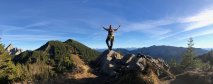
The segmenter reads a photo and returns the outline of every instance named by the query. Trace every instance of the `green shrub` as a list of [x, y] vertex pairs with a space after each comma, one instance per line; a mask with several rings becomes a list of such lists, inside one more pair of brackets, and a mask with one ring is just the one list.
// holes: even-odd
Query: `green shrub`
[[14, 64], [11, 60], [11, 56], [4, 50], [4, 46], [0, 43], [0, 82], [9, 81], [16, 81], [21, 79], [22, 77], [21, 78], [22, 74], [22, 71], [20, 65], [16, 66]]

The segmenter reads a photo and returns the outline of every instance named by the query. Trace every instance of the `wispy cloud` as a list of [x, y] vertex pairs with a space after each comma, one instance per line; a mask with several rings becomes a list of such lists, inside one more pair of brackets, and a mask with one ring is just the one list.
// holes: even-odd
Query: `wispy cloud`
[[3, 35], [10, 31], [16, 30], [23, 29], [22, 27], [13, 26], [7, 25], [0, 25], [0, 27], [1, 31], [0, 29], [1, 33], [0, 34]]
[[184, 36], [178, 38], [178, 40], [182, 40], [187, 39], [191, 37], [193, 37], [194, 38], [203, 36], [208, 35], [213, 35], [213, 29], [206, 29], [208, 30], [204, 30], [199, 32], [192, 32]]
[[41, 40], [46, 40], [44, 41], [49, 40], [62, 39], [68, 39], [68, 37], [53, 36], [50, 35], [3, 35], [2, 39], [3, 38], [5, 40], [38, 40], [36, 41]]
[[2, 32], [2, 34], [5, 34], [11, 31], [20, 30], [34, 31], [43, 31], [38, 29], [32, 28], [33, 27], [39, 27], [44, 26], [50, 23], [46, 21], [42, 21], [40, 22], [34, 23], [24, 26], [20, 26], [6, 25], [0, 25], [0, 29]]
[[[123, 32], [138, 32], [149, 35], [149, 36], [154, 37], [152, 36], [157, 37], [158, 40], [161, 40], [166, 39], [172, 37], [178, 37], [178, 35], [186, 35], [177, 39], [185, 39], [189, 37], [197, 37], [205, 35], [213, 34], [212, 30], [209, 29], [211, 28], [207, 28], [205, 27], [213, 25], [213, 7], [209, 7], [200, 11], [199, 11], [193, 15], [188, 16], [184, 17], [177, 17], [163, 18], [156, 20], [151, 20], [138, 22], [134, 22], [124, 21], [124, 24], [120, 30]], [[199, 31], [194, 32], [196, 33], [191, 34], [193, 30], [199, 30], [197, 29], [202, 29]], [[174, 24], [176, 28], [173, 28]], [[166, 26], [170, 26], [169, 28]], [[185, 34], [188, 32], [189, 34]]]
[[[78, 28], [76, 27], [66, 28], [69, 27], [69, 26], [61, 24], [63, 22], [58, 23], [59, 21], [56, 22], [52, 21], [40, 21], [35, 23], [27, 24], [24, 26], [5, 25], [1, 25], [0, 23], [0, 37], [4, 39], [11, 40], [47, 40], [58, 39], [62, 39], [66, 38], [67, 39], [72, 37], [68, 37], [68, 36], [72, 36], [74, 34], [84, 34], [87, 32], [82, 28]], [[66, 35], [67, 37], [63, 37]]]
[[196, 14], [182, 19], [181, 22], [183, 23], [187, 23], [189, 24], [185, 27], [185, 31], [188, 31], [201, 28], [208, 26], [213, 24], [213, 7], [210, 8], [206, 9], [205, 9]]
[[[173, 24], [181, 25], [181, 27], [179, 27], [178, 31], [173, 31], [174, 33], [164, 35], [159, 38], [159, 40], [162, 40], [167, 38], [174, 37], [178, 35], [183, 34], [187, 32], [190, 33], [186, 36], [181, 37], [178, 39], [184, 40], [182, 39], [186, 39], [190, 37], [195, 37], [211, 34], [213, 34], [212, 30], [209, 28], [205, 28], [208, 26], [209, 26], [213, 25], [213, 7], [209, 7], [206, 9], [202, 10], [197, 13], [196, 13], [193, 15], [186, 17], [178, 17], [173, 19], [176, 19]], [[199, 29], [203, 29], [199, 31], [194, 32], [196, 33], [191, 34], [191, 30], [192, 31], [197, 30]]]
[[159, 20], [153, 20], [141, 22], [134, 22], [136, 23], [132, 22], [128, 22], [126, 26], [125, 24], [121, 30], [125, 32], [141, 32], [145, 34], [156, 35], [154, 36], [158, 35], [157, 36], [166, 34], [170, 32], [172, 30], [170, 29], [162, 26], [164, 26], [169, 25], [174, 23], [174, 21], [169, 19], [163, 19]]
[[53, 35], [52, 33], [51, 35], [51, 31], [46, 31], [41, 29], [31, 28], [32, 27], [38, 27], [39, 25], [39, 27], [49, 24], [46, 22], [37, 22], [39, 23], [35, 23], [27, 25], [23, 27], [16, 26], [6, 25], [0, 25], [0, 37], [4, 40], [11, 40], [15, 41], [16, 39], [16, 41], [29, 40], [49, 40], [60, 39], [64, 39], [64, 38], [68, 39], [68, 37], [66, 37], [58, 35], [58, 33]]
[[28, 25], [26, 25], [25, 28], [35, 27], [44, 26], [49, 24], [51, 23], [46, 21], [43, 21], [35, 23]]

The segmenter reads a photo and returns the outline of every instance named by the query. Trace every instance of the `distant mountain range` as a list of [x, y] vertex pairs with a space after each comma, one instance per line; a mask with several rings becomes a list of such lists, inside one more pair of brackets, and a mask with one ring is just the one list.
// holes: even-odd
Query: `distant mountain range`
[[[146, 55], [149, 55], [155, 57], [160, 57], [164, 59], [164, 60], [168, 60], [175, 59], [179, 61], [180, 61], [181, 57], [183, 54], [187, 49], [187, 48], [182, 47], [166, 46], [149, 46], [151, 47], [146, 47], [138, 49], [131, 51], [133, 53], [142, 53]], [[199, 48], [194, 48], [194, 52], [196, 56], [198, 56], [206, 53], [209, 51]]]
[[[172, 59], [176, 59], [178, 62], [181, 58], [181, 57], [186, 50], [187, 48], [182, 47], [168, 46], [162, 45], [164, 46], [155, 46], [154, 44], [154, 46], [139, 48], [133, 50], [129, 50], [124, 48], [120, 48], [114, 49], [114, 51], [119, 52], [124, 55], [129, 54], [136, 54], [141, 53], [147, 55], [149, 55], [153, 57], [157, 57], [155, 58], [159, 57], [163, 58], [163, 59], [168, 61]], [[209, 51], [204, 49], [198, 48], [194, 48], [194, 53], [195, 51], [196, 56], [202, 55], [208, 52]], [[102, 49], [97, 49], [97, 51], [101, 52], [104, 50]]]
[[[138, 49], [139, 48], [133, 47], [131, 48], [116, 48], [112, 50], [123, 50], [124, 49], [125, 50], [130, 51]], [[98, 49], [94, 49], [100, 52], [105, 52], [103, 51], [107, 50], [107, 48], [96, 48]]]
[[213, 48], [203, 48], [201, 49], [210, 50], [208, 51], [213, 50]]

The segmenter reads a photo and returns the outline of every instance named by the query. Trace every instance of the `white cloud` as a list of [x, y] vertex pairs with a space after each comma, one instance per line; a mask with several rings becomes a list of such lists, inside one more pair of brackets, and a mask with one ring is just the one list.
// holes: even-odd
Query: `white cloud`
[[[141, 22], [138, 22], [134, 23], [130, 22], [125, 26], [121, 29], [125, 32], [140, 32], [144, 33], [149, 34], [152, 36], [157, 36], [160, 38], [157, 40], [162, 40], [168, 38], [173, 37], [177, 35], [183, 34], [187, 32], [190, 33], [193, 31], [191, 30], [203, 29], [199, 31], [198, 31], [194, 34], [189, 36], [190, 37], [196, 37], [211, 34], [213, 34], [213, 30], [211, 30], [208, 28], [205, 27], [213, 25], [213, 7], [209, 7], [209, 8], [202, 10], [195, 14], [187, 17], [182, 17], [168, 18], [164, 18], [157, 20], [153, 20]], [[174, 28], [166, 28], [163, 26], [171, 25], [173, 24], [175, 24], [177, 25], [179, 29], [175, 30], [172, 29]], [[187, 35], [186, 38], [188, 38], [189, 37]], [[180, 39], [183, 39], [181, 36]], [[183, 37], [185, 38], [185, 36]]]
[[201, 28], [208, 26], [213, 24], [213, 8], [209, 8], [204, 10], [203, 10], [199, 12], [199, 13], [189, 17], [187, 17], [181, 20], [183, 21], [180, 22], [184, 23], [188, 23], [188, 24], [185, 29], [184, 31], [188, 31]]
[[173, 22], [175, 23], [174, 24], [182, 25], [183, 24], [186, 26], [182, 26], [182, 30], [183, 29], [182, 31], [180, 26], [179, 28], [181, 29], [178, 29], [178, 31], [173, 31], [174, 33], [169, 34], [165, 35], [158, 39], [161, 40], [168, 38], [173, 37], [174, 37], [174, 36], [182, 34], [188, 32], [190, 33], [191, 31], [199, 29], [203, 29], [201, 30], [196, 32], [195, 34], [191, 35], [184, 37], [186, 36], [179, 38], [181, 39], [185, 39], [189, 37], [194, 37], [201, 36], [209, 34], [213, 34], [213, 32], [207, 28], [205, 27], [213, 25], [213, 7], [209, 7], [209, 8], [202, 10], [197, 13], [194, 14], [194, 15], [183, 18], [173, 18], [177, 20]]

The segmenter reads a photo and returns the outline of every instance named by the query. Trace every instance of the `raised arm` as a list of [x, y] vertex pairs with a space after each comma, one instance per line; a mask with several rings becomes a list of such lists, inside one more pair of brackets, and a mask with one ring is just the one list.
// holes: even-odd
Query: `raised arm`
[[102, 28], [107, 31], [108, 31], [108, 29], [104, 27]]
[[108, 29], [104, 27], [102, 28], [107, 31], [108, 31]]
[[119, 27], [118, 27], [115, 29], [113, 30], [116, 31], [119, 29], [120, 26], [119, 24]]

